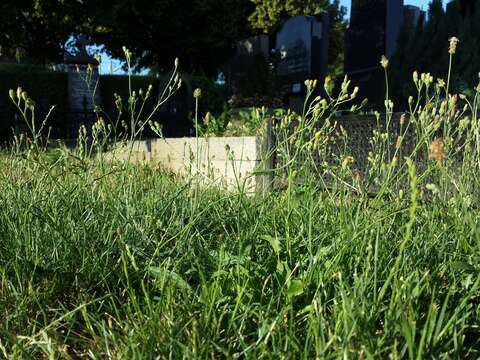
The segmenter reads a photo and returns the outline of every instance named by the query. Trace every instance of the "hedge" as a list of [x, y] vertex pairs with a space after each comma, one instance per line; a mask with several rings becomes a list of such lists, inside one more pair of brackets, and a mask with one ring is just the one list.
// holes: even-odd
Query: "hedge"
[[[191, 89], [202, 88], [202, 94], [199, 111], [201, 117], [208, 111], [217, 116], [223, 112], [226, 105], [223, 88], [207, 77], [203, 76], [189, 76]], [[100, 78], [100, 83], [99, 87], [101, 96], [102, 108], [106, 113], [108, 117], [113, 117], [117, 114], [114, 101], [115, 99], [114, 94], [118, 94], [122, 99], [125, 105], [129, 95], [129, 85], [128, 75], [102, 75]], [[153, 86], [152, 94], [146, 105], [145, 109], [150, 110], [154, 107], [160, 91], [164, 91], [160, 87], [166, 75], [157, 77], [146, 75], [131, 75], [131, 82], [132, 89], [138, 93], [140, 88], [145, 92], [149, 85]], [[175, 125], [180, 133], [185, 130], [185, 122], [190, 123], [192, 119], [185, 119], [185, 121], [181, 121]], [[151, 135], [147, 128], [144, 135]], [[187, 127], [194, 126], [191, 122]], [[165, 128], [171, 128], [171, 124]], [[193, 102], [193, 93], [192, 95], [192, 104]]]
[[16, 89], [19, 85], [24, 90], [28, 92], [30, 97], [36, 101], [36, 119], [41, 122], [51, 106], [55, 105], [56, 107], [47, 125], [56, 128], [60, 128], [64, 123], [64, 115], [68, 108], [68, 78], [66, 73], [51, 70], [43, 66], [33, 65], [11, 64], [0, 64], [0, 140], [2, 143], [11, 138], [12, 134], [12, 127], [17, 126], [23, 127], [23, 123], [15, 123], [15, 117], [16, 111], [8, 95], [9, 89]]
[[[66, 126], [66, 115], [69, 111], [68, 100], [68, 75], [64, 72], [54, 71], [43, 66], [37, 65], [9, 64], [0, 64], [0, 139], [2, 143], [12, 138], [12, 127], [23, 127], [23, 122], [15, 123], [15, 116], [17, 112], [8, 95], [9, 89], [15, 89], [20, 85], [37, 104], [36, 110], [37, 120], [41, 122], [51, 106], [56, 105], [56, 108], [52, 114], [48, 124], [54, 129], [52, 133], [53, 137], [61, 137]], [[208, 111], [217, 116], [223, 111], [226, 104], [223, 87], [218, 85], [212, 80], [204, 76], [189, 76], [192, 89], [202, 88], [202, 97], [200, 101], [200, 110], [203, 115]], [[100, 79], [99, 88], [103, 110], [110, 116], [115, 116], [114, 93], [120, 95], [126, 104], [128, 97], [128, 75], [101, 75]], [[146, 92], [149, 85], [153, 86], [152, 95], [145, 108], [152, 109], [158, 96], [162, 77], [137, 75], [133, 75], [131, 79], [132, 89], [138, 92], [139, 88]]]

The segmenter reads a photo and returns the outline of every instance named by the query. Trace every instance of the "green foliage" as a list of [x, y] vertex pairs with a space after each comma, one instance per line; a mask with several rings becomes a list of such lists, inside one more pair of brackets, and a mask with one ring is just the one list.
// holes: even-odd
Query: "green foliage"
[[155, 66], [159, 72], [164, 72], [171, 67], [177, 56], [181, 61], [180, 69], [187, 72], [202, 71], [209, 75], [215, 75], [218, 66], [232, 55], [232, 44], [235, 40], [247, 37], [250, 33], [247, 23], [247, 18], [252, 9], [249, 0], [190, 0], [180, 3], [171, 0], [137, 1], [124, 0], [112, 2], [104, 0], [91, 1], [96, 13], [101, 14], [94, 20], [101, 25], [102, 31], [92, 33], [94, 40], [100, 44], [105, 44], [108, 51], [115, 57], [121, 57], [121, 46], [127, 46], [132, 52], [138, 66]]
[[217, 116], [210, 114], [212, 113], [207, 112], [203, 119], [203, 122], [200, 124], [198, 129], [201, 136], [223, 136], [228, 125], [229, 125], [231, 118], [230, 111], [225, 107], [223, 112]]
[[335, 77], [340, 75], [343, 73], [344, 55], [345, 34], [347, 26], [347, 21], [346, 19], [347, 11], [346, 7], [340, 5], [339, 0], [333, 0], [327, 8], [330, 23], [329, 32], [328, 67], [328, 75]]
[[93, 19], [87, 19], [85, 3], [78, 1], [47, 0], [23, 1], [3, 0], [0, 4], [0, 57], [5, 56], [9, 59], [13, 59], [43, 64], [63, 61], [64, 45], [71, 35], [86, 30], [87, 25]]
[[267, 122], [275, 118], [281, 118], [284, 114], [284, 110], [282, 109], [269, 110], [264, 107], [260, 108], [253, 107], [251, 108], [243, 108], [229, 109], [225, 107], [223, 112], [218, 116], [207, 113], [203, 119], [203, 121], [199, 126], [199, 131], [202, 136], [224, 136], [229, 137], [252, 136], [258, 136], [262, 130], [266, 126]]
[[331, 45], [329, 57], [330, 71], [334, 75], [341, 71], [345, 9], [336, 0], [330, 5], [328, 0], [289, 1], [269, 0], [190, 0], [180, 3], [170, 0], [136, 1], [128, 0], [113, 1], [101, 0], [67, 1], [59, 0], [37, 0], [33, 2], [6, 0], [0, 3], [0, 38], [1, 54], [9, 60], [19, 60], [45, 64], [63, 61], [65, 43], [67, 49], [75, 51], [76, 42], [71, 40], [72, 34], [87, 34], [97, 44], [104, 45], [106, 51], [116, 58], [123, 58], [122, 47], [126, 46], [131, 50], [137, 69], [143, 67], [156, 68], [160, 74], [168, 70], [176, 57], [181, 59], [181, 71], [193, 73], [200, 70], [210, 76], [216, 75], [217, 68], [233, 55], [233, 42], [246, 38], [259, 31], [272, 32], [289, 16], [301, 14], [316, 14], [327, 9], [331, 18]]
[[263, 31], [267, 33], [272, 33], [276, 31], [283, 21], [290, 16], [301, 15], [316, 15], [327, 9], [329, 2], [328, 0], [251, 0], [255, 5], [255, 11], [250, 15], [249, 20], [252, 27]]
[[0, 140], [4, 141], [12, 137], [12, 127], [18, 127], [23, 130], [23, 123], [20, 121], [15, 122], [15, 111], [8, 94], [10, 89], [16, 89], [20, 86], [23, 90], [28, 92], [29, 96], [36, 101], [37, 115], [37, 119], [41, 122], [51, 106], [56, 106], [46, 126], [47, 128], [51, 126], [58, 129], [67, 125], [64, 115], [68, 108], [68, 83], [67, 74], [63, 72], [52, 71], [42, 66], [28, 65], [0, 64], [0, 114], [1, 118], [0, 127]]

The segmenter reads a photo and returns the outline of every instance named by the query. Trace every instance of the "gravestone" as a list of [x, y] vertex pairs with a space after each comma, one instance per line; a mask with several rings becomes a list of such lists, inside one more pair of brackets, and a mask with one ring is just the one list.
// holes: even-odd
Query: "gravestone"
[[366, 71], [379, 66], [379, 62], [382, 55], [389, 57], [392, 55], [395, 49], [397, 38], [403, 23], [403, 0], [352, 0], [351, 5], [351, 15], [349, 27], [346, 33], [345, 52], [345, 72], [348, 73], [359, 71]]
[[[68, 75], [68, 95], [70, 112], [67, 116], [69, 127], [65, 136], [70, 137], [76, 137], [79, 126], [84, 125], [89, 129], [97, 117], [94, 112], [94, 103], [99, 106], [100, 100], [100, 93], [98, 87], [93, 97], [93, 91], [100, 75], [98, 69], [99, 63], [95, 58], [89, 55], [86, 48], [89, 44], [89, 40], [86, 36], [80, 35], [77, 40], [78, 51], [75, 55], [66, 54], [64, 58], [64, 68]], [[91, 76], [87, 76], [90, 72]]]
[[276, 36], [276, 73], [280, 88], [281, 93], [287, 105], [292, 109], [299, 112], [303, 107], [306, 90], [304, 83], [305, 79], [316, 79], [320, 81], [326, 74], [328, 51], [328, 40], [329, 18], [327, 12], [323, 12], [320, 16], [295, 16], [286, 21]]
[[382, 106], [385, 92], [385, 82], [383, 68], [379, 65], [382, 54], [389, 58], [393, 55], [401, 28], [404, 23], [403, 18], [404, 13], [403, 0], [352, 0], [350, 23], [345, 36], [345, 47], [344, 70], [352, 82], [352, 86], [359, 86], [361, 96], [369, 99], [369, 106], [377, 107]]
[[244, 94], [250, 92], [246, 83], [255, 81], [254, 78], [259, 81], [259, 76], [258, 71], [263, 70], [261, 65], [267, 63], [269, 56], [270, 43], [268, 35], [258, 35], [253, 37], [239, 41], [235, 45], [235, 55], [222, 67], [222, 72], [225, 76], [226, 82], [226, 88], [228, 95], [253, 95], [251, 94]]

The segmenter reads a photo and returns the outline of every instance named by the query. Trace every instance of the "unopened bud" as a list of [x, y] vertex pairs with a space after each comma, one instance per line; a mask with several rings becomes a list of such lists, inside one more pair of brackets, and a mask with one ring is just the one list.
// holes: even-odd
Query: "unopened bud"
[[356, 96], [359, 90], [359, 88], [360, 87], [356, 86], [353, 91], [351, 95], [351, 97], [353, 100]]
[[382, 55], [380, 63], [383, 68], [386, 69], [388, 67], [389, 61], [385, 55]]

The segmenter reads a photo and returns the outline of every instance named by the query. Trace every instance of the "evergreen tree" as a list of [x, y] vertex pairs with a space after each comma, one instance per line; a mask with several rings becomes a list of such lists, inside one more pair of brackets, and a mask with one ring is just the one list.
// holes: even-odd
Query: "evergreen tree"
[[459, 38], [460, 42], [453, 60], [451, 83], [451, 91], [456, 92], [471, 93], [478, 82], [478, 74], [480, 70], [480, 39], [478, 35], [480, 31], [480, 0], [473, 0], [469, 6], [459, 0], [454, 0], [448, 7], [448, 12], [445, 11], [441, 0], [433, 0], [429, 5], [427, 21], [421, 20], [413, 33], [403, 29], [398, 39], [397, 50], [391, 61], [391, 78], [393, 94], [398, 104], [407, 105], [400, 102], [415, 92], [414, 86], [410, 80], [412, 72], [416, 70], [420, 72], [429, 72], [436, 77], [446, 79], [449, 65], [448, 42], [452, 36]]

